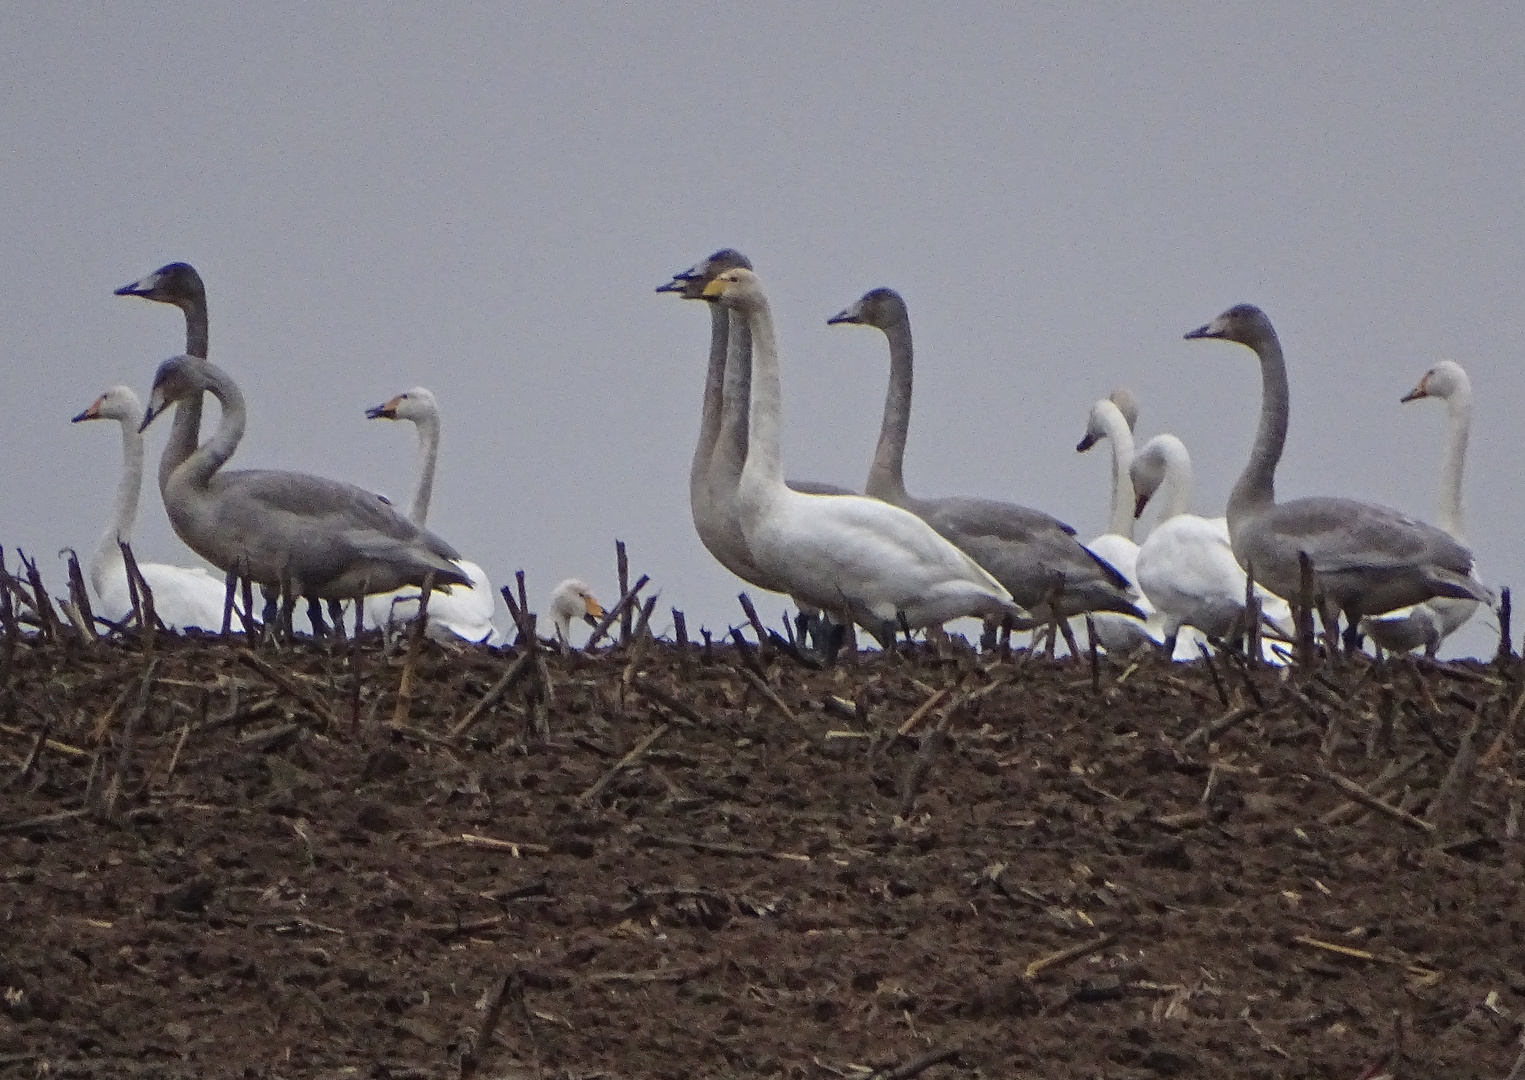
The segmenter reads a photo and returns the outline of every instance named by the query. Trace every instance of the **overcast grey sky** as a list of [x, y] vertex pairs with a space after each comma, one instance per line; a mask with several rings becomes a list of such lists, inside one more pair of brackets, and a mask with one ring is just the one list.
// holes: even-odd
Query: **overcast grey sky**
[[[883, 335], [824, 321], [871, 286], [895, 286], [910, 303], [919, 361], [906, 481], [917, 494], [984, 494], [1046, 508], [1091, 537], [1105, 524], [1106, 455], [1074, 453], [1090, 401], [1125, 382], [1140, 395], [1140, 436], [1174, 430], [1195, 454], [1198, 512], [1218, 514], [1248, 450], [1260, 383], [1249, 351], [1180, 336], [1239, 300], [1264, 306], [1282, 335], [1292, 373], [1293, 419], [1278, 495], [1346, 494], [1432, 515], [1443, 408], [1397, 401], [1437, 358], [1460, 360], [1479, 393], [1467, 484], [1470, 537], [1490, 583], [1524, 582], [1516, 419], [1525, 403], [1519, 262], [1525, 248], [1524, 9], [1511, 5], [1340, 5], [1215, 1], [1164, 5], [887, 4], [397, 5], [13, 4], [0, 11], [0, 222], [11, 285], [0, 293], [0, 346], [6, 359], [0, 542], [43, 557], [68, 544], [87, 552], [104, 526], [120, 457], [115, 430], [67, 421], [112, 382], [146, 390], [156, 363], [184, 345], [180, 313], [110, 292], [169, 260], [192, 261], [209, 285], [212, 357], [243, 383], [252, 417], [235, 465], [294, 468], [348, 479], [403, 499], [412, 480], [412, 431], [364, 417], [364, 409], [418, 383], [439, 394], [446, 428], [430, 524], [503, 583], [525, 568], [537, 606], [556, 579], [581, 574], [612, 601], [614, 537], [695, 625], [737, 622], [737, 582], [697, 542], [686, 495], [709, 329], [704, 309], [652, 289], [720, 245], [746, 250], [764, 277], [780, 326], [790, 475], [861, 485], [875, 436], [887, 367]], [[144, 494], [139, 557], [189, 564], [150, 481]], [[1463, 651], [1492, 649], [1492, 634], [1473, 628], [1457, 641]], [[149, 432], [155, 457], [169, 425]]]

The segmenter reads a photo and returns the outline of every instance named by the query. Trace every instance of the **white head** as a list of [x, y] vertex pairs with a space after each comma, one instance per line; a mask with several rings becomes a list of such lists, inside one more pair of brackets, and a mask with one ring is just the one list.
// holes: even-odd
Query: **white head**
[[571, 578], [562, 581], [551, 592], [549, 610], [559, 640], [566, 643], [569, 639], [571, 621], [579, 616], [591, 626], [604, 617], [604, 610], [595, 597], [589, 585], [579, 579]]
[[1170, 434], [1161, 434], [1150, 439], [1134, 456], [1129, 471], [1135, 494], [1135, 517], [1141, 516], [1146, 505], [1164, 483], [1170, 473], [1184, 466], [1189, 469], [1189, 456], [1185, 447], [1179, 438]]
[[757, 274], [746, 267], [735, 267], [715, 276], [705, 287], [702, 294], [705, 299], [717, 302], [734, 309], [745, 311], [753, 310], [765, 303], [765, 297]]
[[1131, 433], [1137, 421], [1137, 404], [1132, 392], [1124, 388], [1119, 388], [1106, 397], [1096, 401], [1089, 412], [1085, 434], [1076, 448], [1077, 452], [1086, 452], [1102, 440], [1107, 438], [1109, 421], [1120, 417]]
[[1428, 397], [1432, 397], [1447, 400], [1457, 393], [1470, 390], [1470, 382], [1463, 368], [1457, 362], [1443, 359], [1423, 375], [1416, 387], [1401, 399], [1404, 403]]
[[135, 430], [142, 420], [143, 408], [141, 401], [132, 389], [124, 385], [116, 385], [106, 390], [87, 408], [71, 419], [75, 423], [89, 420], [108, 419], [119, 421]]
[[365, 416], [372, 419], [381, 418], [393, 420], [405, 420], [419, 423], [438, 417], [437, 400], [431, 391], [422, 387], [413, 387], [382, 404], [368, 409]]

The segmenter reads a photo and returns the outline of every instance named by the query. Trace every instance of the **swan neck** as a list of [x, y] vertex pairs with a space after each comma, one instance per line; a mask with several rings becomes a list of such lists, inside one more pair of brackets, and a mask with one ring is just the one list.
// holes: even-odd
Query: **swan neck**
[[1282, 349], [1273, 331], [1267, 340], [1262, 340], [1252, 347], [1260, 360], [1262, 375], [1262, 400], [1259, 420], [1249, 459], [1229, 498], [1227, 512], [1231, 521], [1242, 514], [1275, 504], [1274, 474], [1283, 450], [1289, 419], [1289, 388]]
[[908, 314], [882, 328], [888, 341], [890, 356], [890, 370], [879, 436], [865, 489], [867, 494], [895, 504], [903, 504], [907, 499], [903, 476], [903, 462], [909, 427], [913, 381], [913, 343]]
[[1464, 530], [1464, 519], [1462, 501], [1462, 482], [1466, 453], [1469, 440], [1472, 405], [1471, 387], [1464, 385], [1455, 390], [1447, 400], [1447, 435], [1443, 454], [1437, 503], [1437, 525], [1453, 537], [1462, 538]]
[[417, 462], [417, 475], [408, 518], [421, 528], [426, 525], [431, 499], [440, 441], [440, 421], [437, 413], [420, 418], [415, 423], [418, 441]]
[[[204, 395], [197, 395], [177, 403], [173, 417], [170, 437], [162, 454], [158, 469], [158, 483], [162, 493], [175, 469], [194, 452], [199, 441]], [[182, 307], [186, 324], [186, 339], [185, 354], [205, 360], [209, 355], [209, 318], [205, 296], [201, 295], [188, 299]]]
[[216, 473], [231, 457], [242, 439], [246, 423], [246, 405], [241, 391], [225, 371], [207, 362], [203, 368], [206, 388], [218, 401], [221, 408], [221, 416], [217, 430], [209, 439], [192, 453], [176, 472], [177, 483], [182, 478], [194, 487], [205, 487]]
[[1166, 489], [1161, 520], [1166, 520], [1190, 512], [1194, 486], [1194, 474], [1190, 458], [1181, 446], [1170, 451], [1166, 458], [1164, 485]]
[[734, 478], [738, 476], [748, 453], [749, 433], [749, 409], [752, 375], [752, 333], [743, 314], [720, 307], [721, 311], [729, 314], [728, 346], [724, 362], [723, 408], [713, 460], [719, 466], [722, 477]]
[[753, 361], [751, 376], [747, 454], [741, 481], [747, 486], [762, 484], [772, 487], [783, 487], [783, 473], [780, 448], [782, 419], [781, 386], [774, 322], [766, 298], [759, 296], [748, 315]]
[[697, 495], [701, 502], [720, 427], [724, 402], [723, 387], [726, 367], [728, 311], [721, 304], [709, 304], [711, 323], [711, 339], [698, 438], [691, 466], [690, 482], [691, 502]]
[[1119, 535], [1131, 540], [1134, 533], [1135, 518], [1134, 514], [1135, 494], [1129, 469], [1134, 456], [1134, 444], [1133, 435], [1120, 411], [1114, 408], [1103, 410], [1102, 421], [1111, 450], [1111, 497], [1108, 533]]
[[134, 531], [144, 464], [144, 439], [137, 429], [141, 418], [122, 421], [122, 466], [116, 491], [112, 520], [101, 537], [90, 563], [90, 576], [97, 595], [103, 595], [105, 586], [114, 569], [124, 563], [120, 542], [131, 542]]

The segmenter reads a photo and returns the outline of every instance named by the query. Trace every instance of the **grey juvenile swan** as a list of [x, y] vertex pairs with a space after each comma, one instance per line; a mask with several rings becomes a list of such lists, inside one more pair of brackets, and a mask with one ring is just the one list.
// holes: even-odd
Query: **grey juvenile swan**
[[[1241, 343], [1256, 352], [1262, 368], [1262, 399], [1260, 417], [1250, 457], [1228, 500], [1227, 520], [1234, 557], [1262, 585], [1284, 599], [1296, 599], [1300, 588], [1299, 552], [1307, 553], [1328, 619], [1336, 609], [1347, 617], [1345, 647], [1352, 650], [1359, 639], [1359, 618], [1440, 597], [1488, 601], [1488, 590], [1471, 577], [1471, 550], [1446, 533], [1392, 509], [1348, 498], [1310, 497], [1279, 504], [1275, 499], [1274, 476], [1284, 445], [1289, 419], [1289, 388], [1282, 349], [1270, 320], [1260, 308], [1241, 303], [1184, 336], [1188, 339], [1211, 338]], [[1332, 643], [1334, 626], [1325, 625]]]
[[910, 416], [912, 384], [912, 341], [908, 313], [903, 299], [892, 289], [878, 287], [829, 320], [828, 324], [852, 323], [873, 326], [883, 331], [889, 341], [891, 368], [880, 433], [864, 493], [913, 512], [974, 559], [1008, 590], [1015, 601], [1042, 619], [1053, 617], [1050, 601], [1057, 586], [1063, 588], [1058, 613], [1061, 617], [1092, 611], [1115, 611], [1143, 619], [1144, 615], [1127, 597], [1128, 581], [1119, 571], [1089, 551], [1075, 538], [1074, 529], [1043, 512], [1015, 504], [973, 497], [914, 498], [906, 492], [902, 470]]
[[453, 563], [460, 556], [448, 543], [410, 522], [379, 496], [350, 484], [305, 474], [272, 470], [221, 471], [241, 441], [247, 419], [243, 394], [225, 371], [200, 358], [177, 356], [164, 361], [157, 370], [143, 428], [171, 405], [200, 400], [205, 391], [217, 397], [223, 411], [217, 432], [171, 472], [164, 486], [164, 503], [176, 533], [194, 551], [225, 572], [234, 568], [265, 586], [278, 587], [288, 578], [297, 593], [310, 598], [343, 599], [422, 583], [432, 569], [437, 587], [471, 582]]

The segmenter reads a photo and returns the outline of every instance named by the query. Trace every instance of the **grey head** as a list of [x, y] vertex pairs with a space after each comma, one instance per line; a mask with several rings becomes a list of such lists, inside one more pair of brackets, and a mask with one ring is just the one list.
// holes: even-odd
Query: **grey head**
[[1217, 339], [1236, 342], [1252, 348], [1276, 337], [1274, 329], [1269, 319], [1261, 309], [1252, 304], [1244, 303], [1230, 308], [1209, 323], [1184, 334], [1185, 339]]
[[899, 293], [891, 288], [881, 287], [866, 292], [859, 300], [827, 320], [828, 325], [845, 324], [869, 325], [883, 330], [900, 322], [909, 320], [907, 306]]
[[752, 269], [752, 265], [745, 255], [734, 249], [726, 248], [717, 251], [689, 268], [674, 275], [671, 281], [657, 288], [656, 292], [677, 292], [685, 299], [702, 299], [705, 286], [718, 275], [734, 268]]
[[148, 406], [139, 428], [140, 432], [146, 429], [155, 418], [175, 403], [205, 390], [207, 385], [203, 364], [195, 358], [182, 354], [167, 359], [161, 363], [156, 371]]
[[1127, 387], [1117, 387], [1108, 395], [1108, 399], [1116, 406], [1122, 414], [1130, 431], [1135, 431], [1139, 412], [1137, 399], [1133, 391]]
[[113, 291], [115, 295], [134, 296], [174, 305], [183, 309], [198, 304], [205, 305], [205, 287], [200, 275], [189, 263], [175, 262], [166, 265], [138, 280]]

